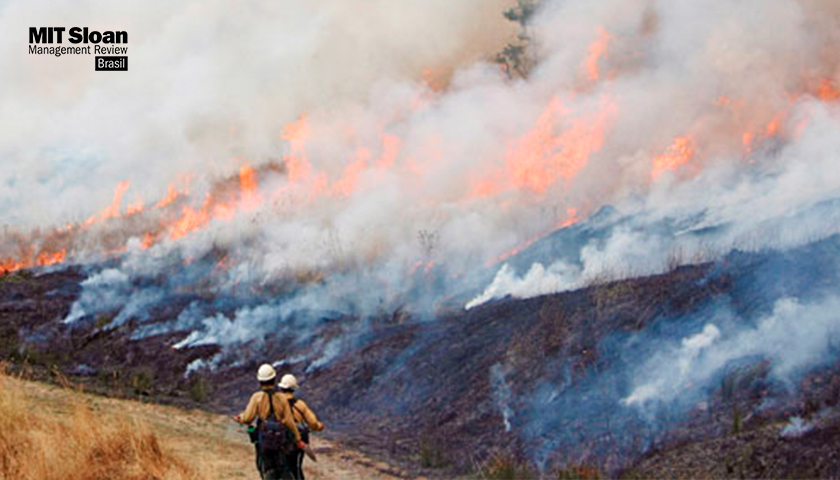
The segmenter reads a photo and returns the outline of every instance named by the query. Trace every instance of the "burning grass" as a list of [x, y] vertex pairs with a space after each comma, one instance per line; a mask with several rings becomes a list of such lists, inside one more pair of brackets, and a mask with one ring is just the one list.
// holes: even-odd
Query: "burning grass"
[[41, 402], [37, 401], [25, 390], [20, 380], [0, 372], [0, 479], [28, 480], [75, 479], [190, 479], [199, 478], [196, 473], [181, 460], [172, 454], [156, 435], [143, 423], [127, 415], [120, 416], [113, 413], [99, 414], [80, 398], [61, 396], [50, 397]]

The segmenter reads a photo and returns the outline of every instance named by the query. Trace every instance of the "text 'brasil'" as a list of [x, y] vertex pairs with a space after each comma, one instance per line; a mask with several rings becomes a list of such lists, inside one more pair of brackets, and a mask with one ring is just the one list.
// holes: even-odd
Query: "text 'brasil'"
[[[95, 71], [126, 71], [128, 47], [117, 45], [128, 43], [128, 33], [124, 31], [102, 31], [92, 30], [87, 27], [73, 27], [68, 29], [64, 27], [29, 27], [29, 55], [53, 55], [57, 57], [64, 55], [104, 55], [108, 57], [95, 57]], [[62, 44], [65, 37], [73, 46], [53, 45], [54, 44]]]

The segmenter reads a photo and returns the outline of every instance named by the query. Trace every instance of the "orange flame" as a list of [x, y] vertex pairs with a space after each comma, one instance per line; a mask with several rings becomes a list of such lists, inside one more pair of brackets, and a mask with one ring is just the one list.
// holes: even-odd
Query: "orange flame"
[[21, 261], [17, 261], [13, 259], [0, 259], [0, 274], [5, 274], [13, 272], [31, 266]]
[[240, 166], [238, 178], [238, 190], [231, 191], [230, 182], [218, 185], [212, 190], [206, 194], [201, 206], [197, 209], [187, 205], [182, 207], [180, 217], [172, 223], [168, 232], [171, 239], [176, 240], [184, 237], [190, 233], [203, 227], [214, 219], [226, 221], [232, 219], [240, 210], [249, 211], [254, 209], [262, 203], [262, 197], [258, 189], [257, 171], [247, 165]]
[[362, 155], [360, 158], [348, 164], [345, 168], [343, 177], [336, 181], [333, 185], [334, 191], [340, 195], [348, 196], [354, 192], [355, 190], [359, 175], [366, 169], [367, 163]]
[[120, 207], [123, 198], [126, 192], [130, 187], [130, 183], [126, 181], [121, 181], [115, 189], [112, 202], [107, 208], [97, 215], [93, 215], [83, 222], [82, 227], [88, 227], [100, 221], [113, 218], [116, 218], [120, 216]]
[[377, 162], [380, 167], [386, 169], [391, 168], [394, 164], [402, 144], [402, 140], [396, 136], [385, 133], [383, 133], [381, 137], [382, 147], [382, 152]]
[[182, 238], [193, 231], [208, 223], [210, 219], [209, 209], [213, 201], [208, 193], [201, 208], [197, 210], [189, 206], [182, 207], [182, 216], [172, 225], [170, 233], [171, 239], [176, 240]]
[[[125, 180], [116, 186], [109, 205], [83, 222], [56, 229], [54, 233], [32, 233], [28, 242], [21, 241], [20, 253], [12, 258], [0, 258], [0, 273], [41, 265], [55, 265], [74, 255], [72, 236], [83, 228], [105, 220], [137, 215], [123, 233], [126, 238], [140, 238], [142, 248], [149, 248], [162, 238], [179, 239], [215, 220], [229, 220], [243, 210], [253, 210], [263, 202], [259, 184], [261, 170], [243, 164], [237, 173], [213, 185], [199, 206], [176, 203], [181, 197], [188, 197], [188, 192], [170, 184], [164, 197], [155, 203], [134, 202], [124, 207], [123, 202], [131, 184]], [[608, 129], [617, 113], [617, 105], [609, 97], [601, 107], [590, 113], [574, 111], [555, 96], [525, 133], [511, 141], [500, 168], [486, 177], [467, 178], [471, 196], [488, 196], [521, 188], [543, 196], [561, 181], [571, 182], [603, 147]], [[341, 169], [319, 169], [318, 162], [311, 163], [306, 153], [312, 131], [305, 115], [283, 128], [282, 139], [290, 144], [283, 161], [291, 188], [302, 189], [310, 200], [317, 196], [344, 197], [354, 194], [366, 182], [383, 178], [380, 174], [395, 167], [399, 156], [403, 173], [423, 172], [427, 158], [421, 153], [418, 157], [400, 156], [403, 140], [382, 130], [379, 145], [355, 145], [356, 151]], [[798, 94], [791, 94], [789, 107], [778, 110], [779, 105], [758, 105], [721, 95], [714, 103], [732, 114], [723, 122], [706, 122], [703, 128], [690, 128], [708, 137], [706, 125], [713, 124], [713, 132], [725, 131], [726, 149], [737, 150], [741, 144], [748, 154], [765, 139], [783, 136], [796, 139], [796, 129], [804, 128], [807, 117], [795, 128], [789, 121], [794, 102], [804, 94], [825, 102], [840, 102], [840, 88], [835, 80], [806, 76]], [[674, 138], [672, 144], [652, 160], [649, 177], [654, 180], [695, 160], [697, 145], [691, 135]], [[600, 26], [581, 68], [589, 80], [596, 81], [607, 76], [603, 71], [614, 36]], [[556, 222], [555, 227], [567, 227], [579, 221], [579, 212], [574, 208], [568, 208], [565, 218]], [[125, 247], [102, 241], [104, 252], [118, 252]], [[61, 237], [57, 242], [50, 235]]]
[[7, 274], [19, 270], [39, 266], [41, 267], [53, 265], [64, 262], [66, 258], [66, 249], [54, 250], [43, 250], [36, 255], [33, 255], [33, 247], [28, 247], [28, 251], [19, 259], [8, 258], [0, 259], [0, 274]]
[[601, 76], [599, 69], [599, 60], [606, 55], [609, 44], [614, 37], [601, 25], [597, 29], [597, 39], [590, 45], [588, 50], [589, 54], [584, 63], [584, 67], [588, 78], [593, 81], [599, 80]]
[[774, 137], [779, 133], [781, 125], [783, 118], [783, 114], [779, 113], [774, 116], [774, 117], [765, 127], [764, 135], [769, 138]]
[[[558, 135], [554, 134], [555, 124], [571, 113], [556, 96], [535, 123], [534, 128], [518, 141], [515, 147], [509, 151], [506, 160], [507, 170], [516, 188], [527, 188], [538, 193], [543, 193], [560, 178], [571, 181], [587, 163], [591, 155], [599, 151], [604, 141], [606, 127], [615, 116], [616, 108], [614, 103], [608, 102], [594, 114], [577, 118], [568, 119], [569, 127]], [[483, 185], [481, 190], [486, 191], [487, 187]]]
[[580, 220], [578, 216], [578, 212], [577, 208], [573, 207], [569, 207], [566, 211], [566, 219], [559, 223], [557, 226], [558, 229], [566, 228], [575, 224], [579, 222]]
[[241, 202], [246, 210], [252, 210], [262, 203], [262, 198], [258, 190], [258, 184], [256, 176], [256, 171], [248, 165], [243, 165], [240, 169], [239, 173]]
[[126, 211], [126, 216], [136, 215], [134, 214], [142, 213], [144, 209], [144, 205], [143, 202], [139, 200], [127, 206]]
[[111, 205], [100, 214], [100, 219], [106, 219], [118, 217], [120, 214], [120, 205], [125, 194], [130, 187], [130, 182], [124, 181], [118, 184], [115, 190]]
[[169, 184], [166, 196], [154, 205], [155, 208], [163, 208], [173, 203], [180, 195], [178, 191], [175, 188], [173, 184]]
[[63, 249], [58, 251], [53, 252], [49, 252], [45, 251], [38, 254], [36, 261], [37, 266], [47, 266], [56, 264], [64, 262], [66, 257], [66, 251], [67, 250]]
[[[125, 239], [140, 236], [140, 246], [145, 249], [151, 248], [166, 231], [171, 239], [178, 239], [216, 219], [226, 220], [232, 218], [240, 209], [247, 210], [254, 208], [262, 201], [258, 188], [258, 172], [247, 164], [240, 168], [238, 179], [238, 189], [232, 187], [232, 179], [227, 179], [216, 184], [208, 194], [200, 207], [183, 206], [179, 215], [173, 218], [164, 213], [162, 218], [156, 217], [158, 225], [147, 231], [137, 231], [137, 227], [149, 229], [147, 222], [138, 223], [136, 228], [125, 230]], [[41, 249], [31, 246], [37, 242], [37, 236], [28, 241], [21, 240], [21, 254], [10, 258], [0, 258], [0, 274], [31, 267], [52, 265], [64, 262], [68, 255], [68, 248], [72, 248], [73, 237], [79, 228], [87, 228], [103, 220], [124, 218], [145, 213], [147, 210], [142, 201], [133, 202], [121, 212], [122, 202], [131, 185], [128, 181], [123, 181], [116, 186], [111, 203], [103, 210], [77, 225], [73, 224], [58, 228], [43, 237], [51, 245], [67, 245], [61, 248]], [[154, 205], [154, 209], [162, 209], [170, 205], [183, 194], [171, 184], [165, 197]], [[125, 252], [126, 244], [114, 244], [113, 238], [109, 236], [110, 240], [102, 243], [102, 252], [108, 256]]]
[[675, 138], [673, 145], [669, 147], [665, 153], [653, 159], [653, 167], [651, 173], [651, 177], [654, 181], [665, 172], [675, 170], [676, 168], [689, 162], [694, 154], [694, 147], [693, 140], [688, 136], [684, 136]]
[[155, 234], [151, 233], [152, 232], [148, 232], [146, 233], [145, 233], [141, 241], [141, 246], [145, 249], [147, 249], [154, 245], [156, 238]]
[[282, 138], [290, 143], [291, 154], [283, 158], [288, 169], [289, 179], [293, 182], [301, 180], [308, 177], [311, 171], [311, 167], [306, 156], [305, 145], [309, 135], [309, 127], [305, 116], [301, 116], [297, 121], [286, 125], [283, 130]]
[[840, 97], [840, 91], [837, 86], [835, 82], [831, 80], [826, 78], [821, 80], [820, 84], [817, 91], [818, 96], [822, 101], [827, 102], [837, 101]]
[[753, 134], [749, 132], [743, 134], [742, 139], [742, 143], [744, 147], [745, 152], [750, 153], [752, 150]]

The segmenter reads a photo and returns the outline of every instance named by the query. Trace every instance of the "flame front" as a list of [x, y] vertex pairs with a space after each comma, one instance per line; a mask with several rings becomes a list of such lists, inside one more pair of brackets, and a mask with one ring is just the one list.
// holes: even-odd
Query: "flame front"
[[[711, 34], [706, 43], [675, 45], [655, 42], [666, 33], [664, 14], [653, 8], [635, 20], [604, 14], [557, 31], [556, 42], [575, 46], [559, 53], [535, 41], [534, 60], [540, 62], [530, 78], [513, 80], [494, 72], [425, 68], [414, 83], [389, 84], [365, 101], [284, 113], [289, 123], [271, 126], [264, 149], [234, 144], [213, 158], [214, 176], [195, 168], [161, 179], [162, 185], [144, 185], [137, 174], [115, 179], [108, 205], [85, 205], [84, 221], [60, 222], [61, 228], [6, 232], [0, 257], [0, 272], [125, 253], [134, 243], [144, 250], [186, 242], [193, 233], [251, 215], [255, 222], [287, 222], [324, 233], [343, 228], [363, 261], [373, 261], [402, 248], [409, 230], [481, 218], [490, 238], [504, 237], [482, 260], [503, 258], [553, 230], [574, 225], [607, 203], [693, 179], [715, 162], [750, 168], [783, 145], [798, 141], [812, 119], [807, 106], [810, 102], [834, 107], [840, 100], [836, 61], [830, 52], [806, 57], [800, 63], [758, 55], [745, 57], [768, 67], [743, 76], [740, 52]], [[237, 127], [226, 121], [220, 135], [240, 141], [246, 129]], [[678, 79], [691, 83], [695, 74], [710, 77], [703, 90], [680, 86]], [[373, 213], [373, 204], [389, 212], [369, 225], [356, 217]], [[409, 273], [417, 263], [440, 265], [444, 262], [412, 258], [404, 262]], [[140, 199], [140, 192], [165, 185], [160, 197]], [[695, 53], [691, 48], [708, 48], [687, 60], [674, 52]], [[289, 247], [289, 255], [303, 256], [304, 246]], [[322, 265], [322, 259], [313, 254], [309, 264]], [[733, 32], [713, 30], [722, 37]]]
[[651, 171], [651, 178], [655, 180], [668, 171], [672, 171], [683, 165], [689, 163], [694, 153], [694, 147], [693, 140], [687, 136], [675, 138], [673, 145], [670, 146], [665, 153], [653, 159], [653, 167]]

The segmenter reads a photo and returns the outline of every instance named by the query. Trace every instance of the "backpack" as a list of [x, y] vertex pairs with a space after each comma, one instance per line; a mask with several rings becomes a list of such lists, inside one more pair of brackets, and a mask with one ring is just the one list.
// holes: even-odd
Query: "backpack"
[[[296, 425], [301, 436], [302, 442], [309, 444], [309, 434], [310, 432], [309, 427], [304, 418], [301, 422], [297, 423]], [[293, 397], [289, 402], [291, 409], [294, 410], [294, 406], [298, 399]], [[303, 416], [301, 411], [302, 418]]]
[[268, 417], [264, 420], [260, 419], [257, 426], [258, 445], [263, 455], [285, 455], [291, 453], [295, 447], [291, 432], [279, 420], [275, 413], [273, 405], [274, 391], [267, 391], [269, 400], [270, 412]]

